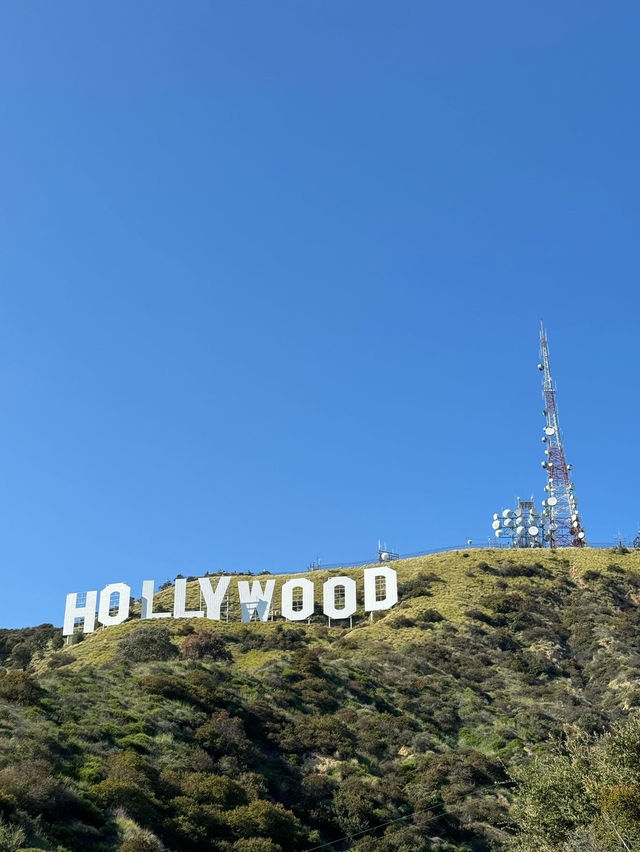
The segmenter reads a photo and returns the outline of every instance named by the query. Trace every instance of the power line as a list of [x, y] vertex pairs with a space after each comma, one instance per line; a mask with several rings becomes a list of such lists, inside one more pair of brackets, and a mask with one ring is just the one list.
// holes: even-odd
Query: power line
[[615, 824], [606, 812], [603, 812], [603, 815], [609, 823], [613, 829], [619, 840], [620, 840], [624, 847], [628, 852], [632, 852], [631, 847], [630, 848], [619, 832]]
[[[517, 782], [509, 781], [482, 785], [469, 792], [459, 796], [447, 803], [437, 806], [415, 810], [410, 813], [394, 819], [384, 822], [355, 833], [303, 850], [303, 852], [313, 852], [341, 843], [346, 840], [352, 840], [382, 828], [422, 813], [433, 811], [438, 807], [443, 808], [467, 797], [472, 792], [485, 789], [513, 785]], [[431, 822], [441, 816], [442, 812], [436, 814], [425, 822]]]

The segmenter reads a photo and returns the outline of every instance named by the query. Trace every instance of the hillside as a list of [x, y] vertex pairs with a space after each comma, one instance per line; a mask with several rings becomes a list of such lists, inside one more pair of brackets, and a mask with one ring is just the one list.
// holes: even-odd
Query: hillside
[[[61, 648], [60, 632], [48, 627], [0, 633], [4, 671], [0, 674], [0, 849], [225, 851], [233, 852], [299, 852], [317, 848], [337, 852], [508, 849], [516, 840], [522, 849], [564, 849], [577, 829], [571, 818], [547, 828], [534, 821], [531, 769], [537, 756], [551, 753], [550, 738], [592, 734], [624, 721], [640, 703], [640, 552], [479, 550], [445, 553], [397, 562], [400, 603], [371, 622], [360, 612], [349, 630], [316, 614], [310, 623], [221, 624], [200, 619], [147, 622], [135, 617], [119, 626], [101, 630], [70, 647]], [[604, 825], [600, 849], [625, 848]], [[189, 605], [198, 605], [197, 584], [189, 583]], [[157, 607], [167, 606], [173, 590], [158, 593]], [[306, 574], [319, 588], [328, 572]], [[347, 572], [361, 583], [362, 570]], [[521, 791], [516, 780], [529, 777]]]

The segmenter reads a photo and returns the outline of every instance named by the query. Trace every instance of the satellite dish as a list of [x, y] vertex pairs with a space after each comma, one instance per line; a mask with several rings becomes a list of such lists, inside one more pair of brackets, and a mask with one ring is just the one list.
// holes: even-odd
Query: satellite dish
[[548, 506], [554, 506], [556, 505], [558, 501], [556, 497], [554, 496], [550, 496], [547, 501]]
[[585, 533], [582, 531], [578, 533], [578, 538], [580, 539], [584, 539], [585, 537]]
[[382, 552], [380, 555], [380, 561], [385, 562], [389, 561], [389, 553], [387, 552]]
[[504, 522], [504, 526], [507, 527], [513, 527], [514, 525], [513, 520], [510, 518], [506, 518]]
[[513, 513], [516, 518], [517, 518], [521, 517], [522, 513], [522, 509], [521, 508], [517, 508]]
[[547, 506], [547, 500], [543, 500], [542, 502], [542, 506], [545, 507]]
[[524, 526], [518, 526], [516, 529], [517, 534], [520, 536], [521, 536], [525, 533], [526, 529]]
[[502, 517], [506, 519], [512, 517], [512, 515], [511, 510], [507, 509], [504, 509], [502, 513]]
[[539, 534], [539, 530], [537, 526], [533, 525], [529, 527], [528, 532], [530, 536], [535, 537]]
[[543, 371], [544, 369], [544, 368], [542, 364], [538, 364], [537, 366], [540, 371]]
[[493, 518], [493, 520], [499, 520], [499, 516], [500, 517], [498, 513], [494, 513]]
[[551, 426], [544, 427], [544, 431], [547, 436], [551, 436], [555, 434], [555, 428]]
[[499, 529], [495, 531], [495, 535], [498, 539], [499, 538], [503, 535], [503, 530], [501, 529]]
[[492, 523], [492, 528], [495, 530], [497, 530], [501, 528], [501, 524], [500, 520], [494, 520]]

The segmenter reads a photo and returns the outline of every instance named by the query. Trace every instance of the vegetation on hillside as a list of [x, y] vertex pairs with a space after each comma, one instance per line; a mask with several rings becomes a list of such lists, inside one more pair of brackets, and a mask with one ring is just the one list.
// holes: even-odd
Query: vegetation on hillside
[[[314, 617], [311, 623], [219, 624], [199, 619], [148, 624], [137, 617], [66, 648], [52, 626], [0, 633], [0, 849], [260, 852], [297, 852], [320, 847], [326, 852], [420, 852], [424, 850], [614, 850], [640, 844], [640, 725], [633, 713], [640, 703], [640, 555], [590, 550], [550, 552], [473, 551], [438, 555], [399, 562], [400, 603], [371, 623], [360, 614], [351, 630]], [[168, 588], [158, 595], [158, 607], [167, 602]]]

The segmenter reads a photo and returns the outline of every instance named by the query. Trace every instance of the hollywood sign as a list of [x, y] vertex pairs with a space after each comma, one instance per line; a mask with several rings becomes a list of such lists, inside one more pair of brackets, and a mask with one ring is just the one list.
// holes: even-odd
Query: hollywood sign
[[[84, 593], [84, 602], [79, 602], [80, 593], [69, 593], [66, 598], [63, 635], [67, 636], [73, 634], [78, 623], [82, 621], [82, 633], [94, 632], [96, 621], [105, 628], [122, 623], [130, 616], [131, 587], [124, 583], [111, 583], [98, 594], [97, 589]], [[222, 575], [214, 585], [209, 577], [197, 578], [205, 610], [186, 610], [187, 579], [175, 580], [173, 607], [171, 611], [154, 611], [155, 584], [153, 580], [142, 581], [141, 619], [188, 618], [205, 618], [220, 622], [222, 603], [227, 601], [231, 577]], [[386, 565], [363, 569], [364, 611], [371, 612], [389, 609], [398, 602], [397, 572]], [[315, 612], [315, 588], [312, 580], [300, 577], [284, 581], [280, 591], [280, 613], [286, 620], [297, 621], [308, 619]], [[264, 582], [237, 580], [242, 622], [267, 621], [271, 612], [276, 580], [270, 578]], [[357, 606], [356, 581], [348, 576], [335, 576], [323, 582], [322, 595], [323, 614], [330, 619], [347, 619], [354, 614]]]

